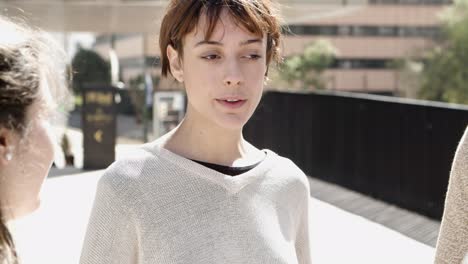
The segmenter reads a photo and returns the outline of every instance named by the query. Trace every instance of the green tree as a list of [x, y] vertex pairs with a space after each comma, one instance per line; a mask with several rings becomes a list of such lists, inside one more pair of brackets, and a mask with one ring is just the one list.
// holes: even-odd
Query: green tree
[[323, 73], [331, 64], [336, 54], [335, 48], [326, 40], [318, 40], [305, 47], [303, 54], [295, 55], [285, 60], [279, 71], [280, 77], [285, 80], [290, 84], [294, 84], [298, 81], [303, 89], [308, 89], [312, 88], [319, 89], [324, 89], [326, 86], [326, 80], [324, 80]]
[[436, 47], [427, 54], [424, 59], [425, 63], [421, 75], [421, 88], [419, 94], [420, 98], [424, 99], [442, 101], [454, 103], [468, 104], [468, 28], [468, 0], [455, 0], [453, 5], [443, 13], [442, 20], [442, 33]]
[[79, 89], [81, 89], [83, 84], [88, 83], [99, 83], [110, 84], [111, 77], [110, 74], [110, 64], [106, 61], [98, 54], [96, 52], [79, 47], [79, 49], [72, 60], [73, 80], [73, 88], [75, 92], [79, 92]]

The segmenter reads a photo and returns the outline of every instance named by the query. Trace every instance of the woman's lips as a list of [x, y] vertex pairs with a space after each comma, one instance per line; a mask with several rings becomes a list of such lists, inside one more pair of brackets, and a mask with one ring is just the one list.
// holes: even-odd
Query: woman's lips
[[237, 109], [243, 106], [247, 100], [243, 99], [217, 99], [215, 100], [223, 106], [230, 109]]

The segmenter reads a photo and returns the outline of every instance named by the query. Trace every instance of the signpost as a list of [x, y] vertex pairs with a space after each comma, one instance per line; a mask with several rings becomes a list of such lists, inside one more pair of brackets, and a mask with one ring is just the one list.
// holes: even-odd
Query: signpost
[[83, 169], [102, 169], [108, 167], [115, 159], [116, 129], [116, 116], [115, 93], [115, 88], [104, 85], [86, 85], [82, 91], [83, 98], [82, 117], [83, 143]]

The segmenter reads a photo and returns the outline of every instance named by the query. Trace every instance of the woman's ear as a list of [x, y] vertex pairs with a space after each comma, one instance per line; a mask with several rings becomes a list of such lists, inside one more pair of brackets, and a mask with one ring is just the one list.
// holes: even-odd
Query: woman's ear
[[183, 82], [183, 71], [181, 59], [178, 52], [171, 46], [173, 45], [168, 45], [166, 51], [170, 66], [171, 73], [176, 80], [180, 82]]
[[0, 127], [0, 166], [4, 166], [6, 165], [12, 160], [13, 156], [13, 151], [15, 144], [16, 137], [15, 132], [9, 129], [3, 128], [5, 127]]

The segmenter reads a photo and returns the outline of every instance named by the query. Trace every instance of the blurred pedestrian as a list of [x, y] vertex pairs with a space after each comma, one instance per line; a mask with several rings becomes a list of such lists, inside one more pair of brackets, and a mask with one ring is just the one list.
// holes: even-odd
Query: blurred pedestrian
[[14, 240], [8, 227], [9, 223], [36, 210], [40, 206], [39, 192], [51, 165], [54, 155], [53, 138], [50, 126], [51, 117], [56, 113], [54, 99], [59, 97], [58, 91], [64, 91], [65, 78], [64, 69], [64, 55], [51, 39], [38, 29], [33, 29], [0, 16], [0, 165], [0, 263], [5, 264], [18, 263], [18, 255], [15, 249]]
[[160, 36], [162, 75], [170, 74], [185, 87], [188, 99], [186, 117], [176, 128], [160, 138], [141, 147], [141, 155], [115, 162], [100, 179], [81, 258], [82, 264], [101, 263], [279, 263], [311, 264], [309, 236], [309, 206], [310, 202], [309, 183], [307, 177], [292, 161], [266, 149], [261, 150], [244, 140], [242, 129], [254, 112], [261, 98], [270, 62], [280, 60], [279, 50], [281, 37], [280, 23], [273, 2], [268, 0], [170, 0], [162, 22]]
[[468, 264], [468, 127], [467, 127], [457, 149], [452, 166], [446, 198], [444, 211], [438, 238], [436, 249], [436, 253], [435, 264]]

